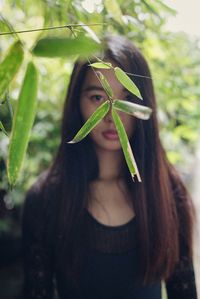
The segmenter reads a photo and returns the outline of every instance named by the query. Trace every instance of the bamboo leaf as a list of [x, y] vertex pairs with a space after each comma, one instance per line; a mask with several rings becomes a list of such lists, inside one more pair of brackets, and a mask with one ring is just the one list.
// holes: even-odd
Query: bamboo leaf
[[113, 1], [108, 0], [104, 0], [104, 4], [108, 13], [110, 14], [112, 18], [116, 20], [116, 21], [122, 25], [123, 25], [122, 18], [122, 13], [120, 7], [120, 6], [117, 1], [118, 0], [111, 0]]
[[23, 61], [24, 53], [20, 42], [18, 41], [13, 44], [8, 51], [7, 55], [6, 56], [2, 62], [0, 66], [0, 97], [4, 94], [8, 87], [10, 83], [16, 74], [19, 69], [22, 62]]
[[117, 67], [114, 68], [115, 74], [117, 78], [123, 86], [133, 94], [135, 95], [142, 100], [143, 99], [138, 88], [135, 84], [129, 77], [121, 68]]
[[97, 108], [97, 109], [89, 118], [81, 128], [72, 140], [67, 143], [76, 143], [80, 141], [87, 136], [90, 132], [102, 119], [107, 113], [109, 111], [110, 103], [111, 102], [107, 101]]
[[0, 122], [0, 128], [3, 133], [7, 136], [8, 136], [8, 134], [5, 129], [1, 121]]
[[149, 119], [152, 112], [152, 109], [146, 106], [144, 106], [130, 102], [126, 101], [124, 101], [116, 99], [116, 100], [113, 101], [113, 107], [117, 110], [127, 113], [136, 117], [143, 120], [147, 120]]
[[161, 19], [160, 13], [158, 8], [153, 2], [148, 0], [149, 1], [143, 0], [140, 2], [144, 3], [144, 4], [150, 12], [151, 12], [155, 15], [160, 19]]
[[112, 68], [112, 64], [110, 63], [105, 62], [101, 61], [103, 62], [97, 62], [90, 64], [91, 67], [103, 69], [111, 69]]
[[134, 182], [134, 175], [136, 174], [137, 177], [139, 182], [141, 182], [141, 178], [137, 167], [136, 162], [133, 155], [129, 141], [124, 127], [122, 122], [119, 116], [115, 110], [115, 108], [113, 108], [112, 111], [112, 116], [117, 130], [122, 148], [125, 158], [127, 164], [133, 180]]
[[16, 109], [14, 115], [12, 131], [10, 140], [8, 157], [7, 166], [8, 179], [11, 186], [15, 184], [24, 160], [25, 155], [28, 144], [30, 132], [34, 121], [36, 110], [36, 104], [37, 88], [38, 78], [37, 71], [33, 63], [31, 61], [27, 67], [22, 87], [20, 93]]
[[175, 9], [170, 7], [161, 0], [156, 0], [156, 1], [160, 6], [162, 9], [174, 16], [176, 16], [176, 12], [177, 13]]
[[109, 97], [112, 98], [113, 96], [113, 92], [111, 87], [105, 76], [100, 72], [98, 71], [96, 71], [96, 73], [98, 76], [101, 82], [104, 89]]
[[81, 35], [82, 36], [80, 36], [76, 38], [64, 38], [52, 37], [41, 39], [37, 42], [36, 46], [34, 47], [32, 51], [34, 55], [42, 57], [47, 57], [51, 58], [58, 57], [68, 57], [76, 55], [87, 56], [92, 53], [97, 51], [100, 47], [98, 43], [91, 39]]
[[99, 38], [93, 30], [88, 26], [84, 23], [83, 22], [79, 22], [79, 24], [83, 25], [83, 30], [85, 30], [93, 40], [100, 44], [101, 42]]

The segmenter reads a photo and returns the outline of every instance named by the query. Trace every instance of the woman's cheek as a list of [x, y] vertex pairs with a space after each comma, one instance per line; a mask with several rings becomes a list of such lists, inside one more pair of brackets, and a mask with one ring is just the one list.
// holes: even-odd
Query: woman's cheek
[[133, 134], [135, 125], [135, 118], [132, 116], [126, 114], [122, 112], [120, 113], [119, 114], [120, 118], [123, 124], [128, 135], [129, 136], [131, 136]]
[[94, 113], [95, 109], [89, 105], [85, 106], [82, 110], [82, 114], [85, 121], [87, 121], [92, 114]]
[[122, 112], [117, 113], [119, 114], [121, 120], [125, 127], [126, 126], [131, 122], [131, 117], [128, 115]]

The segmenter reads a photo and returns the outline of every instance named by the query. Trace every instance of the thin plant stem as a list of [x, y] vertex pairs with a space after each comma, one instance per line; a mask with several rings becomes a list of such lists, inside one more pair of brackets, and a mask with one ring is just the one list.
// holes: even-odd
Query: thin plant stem
[[58, 29], [69, 28], [71, 31], [71, 28], [76, 27], [93, 26], [98, 26], [104, 24], [102, 23], [94, 23], [90, 24], [71, 24], [59, 26], [48, 27], [44, 28], [39, 28], [27, 30], [14, 31], [8, 32], [4, 32], [0, 33], [0, 36], [6, 35], [17, 34], [33, 32], [40, 31], [45, 31]]
[[[152, 78], [148, 76], [142, 75], [141, 75], [134, 73], [125, 72], [127, 75], [139, 77], [150, 79], [152, 80]], [[93, 56], [98, 60], [99, 60], [94, 54]], [[113, 67], [112, 66], [112, 68], [113, 68]]]

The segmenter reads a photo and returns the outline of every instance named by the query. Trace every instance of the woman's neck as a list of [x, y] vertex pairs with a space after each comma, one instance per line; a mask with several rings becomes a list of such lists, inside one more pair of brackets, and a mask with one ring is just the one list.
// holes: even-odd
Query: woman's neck
[[121, 150], [117, 151], [110, 151], [97, 148], [96, 151], [98, 159], [99, 165], [99, 177], [98, 179], [102, 181], [115, 181], [121, 177], [122, 177], [122, 168], [124, 164], [124, 159], [123, 154]]

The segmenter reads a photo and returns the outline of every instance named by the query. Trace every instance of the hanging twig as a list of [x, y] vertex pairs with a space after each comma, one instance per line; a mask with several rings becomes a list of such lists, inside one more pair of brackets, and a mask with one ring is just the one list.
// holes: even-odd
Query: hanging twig
[[27, 30], [14, 31], [8, 32], [4, 32], [0, 33], [0, 36], [6, 35], [17, 34], [33, 32], [40, 31], [45, 31], [59, 29], [68, 28], [70, 29], [74, 27], [78, 27], [91, 26], [97, 26], [105, 24], [103, 23], [93, 23], [91, 24], [73, 24], [58, 26], [43, 28], [39, 28]]

